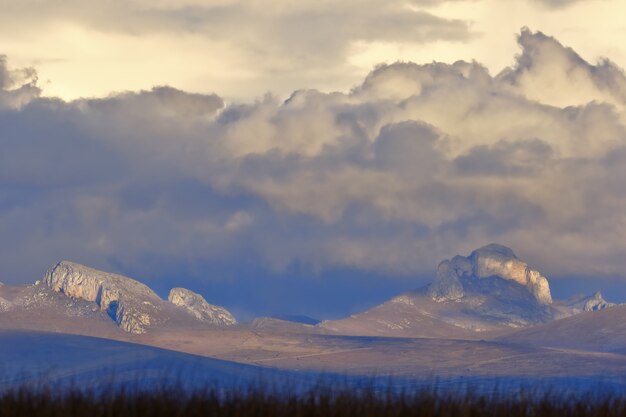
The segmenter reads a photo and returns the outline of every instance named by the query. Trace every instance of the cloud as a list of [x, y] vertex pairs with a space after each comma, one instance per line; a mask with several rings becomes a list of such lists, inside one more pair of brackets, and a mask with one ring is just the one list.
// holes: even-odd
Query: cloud
[[[11, 0], [3, 3], [3, 16], [0, 20], [9, 29], [16, 20], [30, 25], [58, 27], [59, 22], [102, 32], [135, 36], [165, 33], [182, 38], [186, 35], [199, 35], [212, 41], [225, 43], [245, 54], [248, 60], [265, 73], [280, 72], [289, 73], [295, 69], [310, 71], [312, 66], [319, 70], [326, 66], [345, 62], [350, 45], [358, 41], [372, 42], [377, 41], [416, 44], [443, 40], [463, 42], [473, 35], [469, 23], [459, 19], [449, 19], [440, 17], [423, 8], [443, 1], [416, 1], [410, 9], [404, 0], [394, 0], [382, 3], [372, 0], [347, 0], [340, 3], [328, 1], [274, 2], [233, 0], [223, 1], [173, 1], [155, 2], [142, 0], [122, 2], [35, 0], [18, 1]], [[280, 65], [275, 64], [278, 59], [283, 60]]]
[[[439, 260], [495, 240], [510, 246], [548, 275], [623, 275], [626, 225], [625, 205], [626, 127], [622, 70], [605, 61], [592, 65], [551, 37], [524, 29], [518, 39], [522, 52], [513, 67], [494, 77], [479, 63], [429, 64], [398, 63], [376, 67], [358, 87], [348, 92], [324, 93], [314, 90], [298, 90], [284, 101], [270, 95], [251, 103], [225, 105], [219, 96], [187, 93], [167, 87], [113, 95], [104, 99], [67, 102], [30, 95], [17, 106], [4, 106], [0, 112], [0, 241], [5, 249], [0, 256], [5, 274], [26, 280], [59, 258], [71, 258], [97, 266], [136, 271], [142, 276], [198, 264], [222, 263], [232, 269], [261, 267], [284, 273], [296, 265], [320, 272], [340, 267], [407, 277], [432, 273]], [[3, 95], [16, 83], [38, 91], [36, 84], [3, 74]]]
[[623, 70], [606, 59], [601, 61], [595, 66], [584, 61], [573, 49], [563, 47], [557, 40], [541, 33], [533, 34], [529, 29], [523, 29], [517, 41], [524, 50], [517, 58], [517, 64], [514, 68], [506, 70], [498, 76], [501, 80], [511, 85], [512, 89], [531, 99], [555, 106], [582, 105], [592, 101], [606, 102], [622, 106], [626, 103], [626, 77]]
[[11, 69], [7, 66], [7, 61], [6, 56], [0, 54], [0, 108], [19, 108], [25, 103], [39, 96], [41, 91], [37, 86], [37, 77], [34, 69], [30, 68], [25, 68], [17, 70]]
[[532, 0], [546, 7], [555, 9], [567, 7], [579, 2], [586, 1], [592, 1], [590, 0]]
[[473, 148], [467, 153], [456, 158], [454, 163], [460, 174], [468, 176], [480, 175], [489, 176], [528, 176], [539, 171], [549, 163], [553, 157], [551, 146], [540, 140], [523, 140], [512, 142], [504, 140], [492, 146], [480, 145]]

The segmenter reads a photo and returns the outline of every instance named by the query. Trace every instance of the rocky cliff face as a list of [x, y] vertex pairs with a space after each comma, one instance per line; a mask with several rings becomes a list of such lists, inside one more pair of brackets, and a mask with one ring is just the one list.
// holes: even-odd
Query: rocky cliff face
[[67, 261], [62, 261], [53, 267], [45, 274], [44, 283], [53, 290], [64, 294], [70, 297], [94, 302], [98, 305], [101, 311], [105, 311], [124, 331], [132, 333], [144, 333], [148, 327], [154, 324], [154, 318], [159, 310], [159, 305], [162, 301], [149, 287], [134, 280], [123, 276], [100, 271]]
[[222, 307], [209, 304], [201, 295], [183, 288], [174, 288], [169, 292], [168, 300], [175, 305], [180, 307], [198, 320], [206, 323], [223, 326], [233, 325], [236, 324], [236, 320], [227, 310]]
[[[435, 280], [429, 285], [401, 295], [371, 309], [342, 320], [322, 322], [318, 327], [339, 333], [362, 335], [445, 338], [473, 337], [490, 332], [532, 326], [576, 314], [575, 307], [553, 302], [547, 279], [518, 258], [512, 250], [502, 245], [491, 244], [475, 250], [468, 256], [457, 256], [439, 263]], [[602, 307], [604, 302], [597, 297], [593, 299], [576, 300], [579, 305], [579, 312]]]
[[436, 279], [430, 287], [429, 292], [434, 301], [451, 301], [458, 300], [466, 296], [469, 291], [485, 287], [483, 280], [496, 278], [520, 285], [541, 305], [552, 305], [552, 299], [548, 281], [537, 271], [532, 269], [524, 262], [518, 259], [512, 250], [504, 246], [496, 244], [491, 244], [475, 250], [468, 257], [456, 256], [450, 260], [443, 261], [438, 267]]

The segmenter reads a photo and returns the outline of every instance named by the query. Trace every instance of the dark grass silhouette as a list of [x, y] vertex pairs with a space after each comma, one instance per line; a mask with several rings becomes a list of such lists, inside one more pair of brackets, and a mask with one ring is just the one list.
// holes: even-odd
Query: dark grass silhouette
[[466, 392], [462, 394], [440, 394], [434, 389], [426, 389], [414, 392], [383, 392], [367, 388], [357, 390], [341, 388], [317, 387], [303, 393], [278, 392], [258, 387], [233, 391], [213, 389], [191, 392], [173, 388], [144, 391], [134, 391], [126, 389], [116, 389], [96, 394], [82, 389], [58, 390], [50, 389], [18, 388], [0, 393], [0, 416], [83, 417], [160, 417], [193, 416], [230, 417], [400, 417], [406, 416], [440, 417], [581, 417], [586, 416], [601, 417], [626, 416], [626, 396], [569, 396], [553, 394], [534, 395], [522, 392], [512, 396], [496, 394], [482, 395]]

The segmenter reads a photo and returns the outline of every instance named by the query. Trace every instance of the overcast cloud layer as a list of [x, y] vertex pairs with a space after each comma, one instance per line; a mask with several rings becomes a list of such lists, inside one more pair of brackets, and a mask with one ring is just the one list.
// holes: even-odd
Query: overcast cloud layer
[[[592, 65], [551, 37], [523, 29], [519, 37], [520, 52], [514, 66], [493, 77], [478, 62], [428, 65], [401, 63], [377, 67], [351, 92], [326, 94], [315, 90], [295, 91], [285, 102], [269, 95], [253, 103], [226, 105], [218, 95], [191, 94], [167, 87], [115, 95], [108, 98], [68, 102], [41, 97], [34, 69], [13, 69], [4, 57], [0, 61], [0, 251], [0, 281], [13, 283], [33, 281], [53, 262], [65, 258], [116, 271], [139, 271], [143, 277], [159, 274], [161, 267], [171, 270], [215, 263], [228, 266], [235, 276], [239, 268], [266, 268], [279, 274], [297, 265], [313, 272], [344, 268], [408, 279], [431, 274], [440, 260], [490, 242], [506, 243], [548, 276], [626, 276], [626, 78], [622, 70], [607, 60]], [[202, 280], [222, 279], [196, 272]]]

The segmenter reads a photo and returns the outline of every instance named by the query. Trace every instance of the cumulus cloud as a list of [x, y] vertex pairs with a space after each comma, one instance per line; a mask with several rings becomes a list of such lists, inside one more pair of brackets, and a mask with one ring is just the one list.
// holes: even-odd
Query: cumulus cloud
[[31, 68], [15, 69], [8, 68], [6, 56], [0, 54], [0, 108], [10, 107], [11, 108], [18, 108], [25, 103], [39, 96], [41, 92], [37, 85], [37, 78], [35, 70]]
[[500, 76], [502, 80], [511, 85], [513, 89], [529, 98], [548, 104], [561, 107], [586, 104], [591, 101], [607, 102], [612, 104], [623, 105], [626, 101], [626, 78], [623, 70], [608, 60], [603, 60], [596, 65], [592, 65], [583, 60], [572, 48], [565, 48], [555, 39], [540, 33], [534, 34], [529, 29], [523, 29], [518, 40], [524, 51], [517, 58], [517, 65], [513, 68], [504, 71]]
[[626, 128], [623, 71], [607, 61], [592, 65], [547, 35], [523, 30], [518, 40], [522, 51], [514, 66], [493, 77], [479, 62], [422, 65], [401, 63], [376, 67], [359, 86], [346, 93], [324, 93], [314, 90], [297, 90], [285, 101], [269, 95], [252, 103], [226, 105], [218, 96], [191, 94], [166, 87], [141, 92], [118, 94], [105, 99], [68, 102], [32, 96], [18, 106], [4, 107], [0, 114], [0, 236], [4, 249], [0, 256], [5, 273], [22, 271], [26, 262], [38, 271], [58, 258], [72, 258], [99, 266], [122, 265], [148, 274], [160, 266], [194, 262], [228, 262], [235, 270], [242, 262], [265, 265], [279, 272], [297, 264], [320, 270], [341, 266], [405, 277], [431, 273], [439, 260], [495, 240], [510, 246], [548, 275], [620, 274], [624, 270], [626, 186]]

